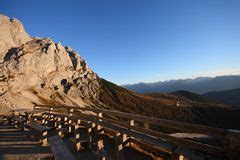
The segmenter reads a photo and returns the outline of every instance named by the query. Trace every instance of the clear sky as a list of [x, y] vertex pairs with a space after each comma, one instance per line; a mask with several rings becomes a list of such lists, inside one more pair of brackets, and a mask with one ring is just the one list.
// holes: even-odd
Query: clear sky
[[32, 36], [49, 37], [55, 41], [70, 46], [74, 49], [86, 60], [88, 64], [96, 73], [102, 77], [119, 84], [142, 82], [149, 82], [189, 77], [202, 76], [210, 76], [228, 74], [236, 74], [240, 73], [240, 0], [134, 0], [37, 0], [0, 0], [0, 13], [4, 14], [10, 17], [15, 17], [22, 21], [28, 33]]

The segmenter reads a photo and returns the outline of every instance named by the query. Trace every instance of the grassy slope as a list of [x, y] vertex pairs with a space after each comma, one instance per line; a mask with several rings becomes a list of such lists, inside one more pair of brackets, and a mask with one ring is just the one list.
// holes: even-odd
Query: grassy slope
[[192, 101], [206, 103], [215, 103], [220, 104], [221, 102], [214, 100], [213, 99], [202, 96], [202, 95], [191, 92], [186, 91], [182, 90], [177, 91], [170, 93], [179, 97], [186, 98]]
[[114, 109], [126, 112], [135, 113], [149, 116], [162, 118], [175, 120], [203, 124], [213, 126], [228, 128], [240, 128], [240, 124], [236, 122], [240, 121], [240, 109], [229, 106], [217, 104], [203, 103], [188, 103], [188, 99], [181, 99], [187, 105], [178, 107], [174, 105], [177, 100], [172, 95], [164, 94], [165, 97], [152, 97], [147, 95], [139, 94], [130, 91], [116, 85], [101, 78], [102, 90], [100, 96], [100, 101]]
[[222, 91], [210, 92], [203, 94], [204, 97], [215, 99], [219, 101], [223, 102], [227, 104], [240, 105], [240, 88], [236, 89]]

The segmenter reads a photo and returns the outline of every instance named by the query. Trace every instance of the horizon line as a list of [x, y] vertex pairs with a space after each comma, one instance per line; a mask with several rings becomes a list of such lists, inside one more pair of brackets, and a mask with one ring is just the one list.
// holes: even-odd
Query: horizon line
[[206, 76], [194, 76], [190, 78], [191, 77], [179, 78], [175, 78], [164, 80], [155, 81], [147, 82], [148, 81], [142, 82], [144, 81], [134, 83], [118, 84], [120, 86], [134, 85], [141, 84], [149, 84], [161, 82], [165, 82], [181, 80], [193, 80], [199, 78], [214, 78], [218, 77], [231, 76], [240, 76], [240, 73], [236, 73], [238, 74], [225, 74], [217, 75], [213, 76], [215, 75], [210, 76], [212, 75]]

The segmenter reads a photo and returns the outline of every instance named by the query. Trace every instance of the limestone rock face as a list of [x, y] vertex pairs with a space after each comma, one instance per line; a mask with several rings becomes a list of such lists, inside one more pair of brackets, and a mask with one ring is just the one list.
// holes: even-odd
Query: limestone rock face
[[24, 28], [22, 24], [19, 20], [15, 19], [11, 19], [4, 15], [1, 15], [0, 13], [0, 62], [2, 62], [4, 54], [4, 53], [8, 52], [6, 51], [12, 47], [16, 47], [27, 42], [27, 41], [31, 40], [30, 36], [26, 33]]
[[[31, 39], [25, 32], [21, 23], [17, 20], [10, 20], [5, 16], [1, 15], [0, 28], [0, 46], [5, 50], [1, 50], [2, 62], [0, 65], [0, 105], [4, 108], [30, 108], [34, 106], [34, 104], [47, 104], [51, 105], [55, 104], [76, 105], [86, 105], [98, 100], [99, 99], [100, 85], [100, 78], [88, 67], [86, 63], [74, 50], [69, 47], [64, 47], [59, 43], [54, 43], [50, 38], [35, 38]], [[1, 37], [3, 34], [5, 38]], [[2, 33], [6, 31], [8, 33]]]

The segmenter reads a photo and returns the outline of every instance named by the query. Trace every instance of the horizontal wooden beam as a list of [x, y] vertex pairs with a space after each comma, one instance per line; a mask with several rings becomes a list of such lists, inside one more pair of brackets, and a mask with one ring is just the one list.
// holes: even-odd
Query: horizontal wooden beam
[[[52, 108], [51, 112], [58, 113], [60, 117], [63, 113], [70, 113], [69, 119], [75, 120], [80, 119], [87, 122], [90, 121], [95, 124], [100, 125], [109, 130], [119, 132], [143, 141], [150, 145], [160, 148], [163, 152], [170, 153], [174, 150], [171, 149], [178, 146], [183, 147], [185, 152], [188, 149], [192, 149], [200, 151], [204, 153], [219, 155], [226, 155], [227, 151], [230, 149], [227, 143], [220, 147], [203, 143], [188, 139], [173, 137], [173, 136], [146, 128], [137, 126], [132, 126], [127, 123], [119, 121], [114, 117], [118, 117], [120, 119], [126, 119], [133, 120], [137, 122], [140, 122], [177, 130], [181, 132], [198, 133], [205, 134], [217, 139], [222, 139], [224, 143], [231, 141], [231, 147], [240, 145], [234, 141], [239, 142], [239, 138], [234, 138], [240, 136], [240, 132], [234, 132], [226, 129], [210, 127], [197, 124], [188, 123], [169, 120], [158, 118], [150, 117], [115, 111], [104, 109], [92, 108], [88, 107], [70, 106], [54, 106], [36, 105], [35, 108], [37, 110], [50, 112], [50, 108]], [[89, 115], [82, 112], [85, 111], [91, 111], [91, 113], [95, 113], [95, 115]], [[104, 114], [104, 117], [101, 117], [101, 122], [97, 116], [100, 113]], [[234, 140], [230, 140], [229, 137]]]
[[128, 128], [124, 128], [124, 127], [112, 124], [102, 121], [98, 121], [97, 119], [90, 117], [87, 116], [83, 114], [79, 116], [72, 116], [79, 119], [80, 119], [84, 121], [92, 121], [90, 122], [94, 123], [98, 125], [101, 125], [107, 129], [116, 131], [122, 133], [127, 134], [129, 136], [135, 137], [139, 139], [141, 139], [147, 143], [148, 143], [154, 146], [158, 146], [163, 151], [168, 153], [172, 153], [171, 152], [174, 147], [172, 144], [160, 139], [152, 137], [148, 135], [143, 134], [135, 131], [129, 130]]
[[192, 148], [209, 153], [220, 154], [226, 154], [226, 152], [224, 148], [217, 147], [202, 143], [186, 139], [174, 137], [170, 135], [163, 133], [162, 133], [148, 129], [136, 126], [132, 126], [126, 123], [110, 119], [106, 118], [103, 118], [103, 121], [125, 127], [131, 129], [132, 129], [150, 136], [154, 136], [156, 137], [167, 141], [170, 142], [175, 145], [182, 146], [190, 148]]
[[[86, 108], [74, 106], [51, 106], [51, 107], [55, 108], [72, 109], [70, 108], [77, 110], [91, 111], [97, 113], [101, 112], [101, 113], [110, 115], [114, 115], [123, 118], [131, 119], [136, 121], [143, 122], [156, 125], [159, 126], [175, 129], [181, 131], [188, 132], [201, 133], [209, 135], [217, 136], [221, 138], [223, 138], [227, 135], [227, 131], [226, 129], [210, 127], [196, 124], [182, 122], [172, 121], [174, 120], [169, 120], [158, 118], [151, 117], [139, 115], [127, 113], [116, 111], [109, 110], [105, 109], [99, 109], [86, 107]], [[47, 107], [45, 106], [43, 104], [43, 107]], [[39, 105], [40, 108], [42, 105]]]

